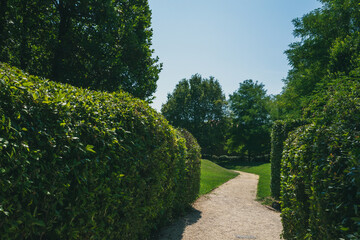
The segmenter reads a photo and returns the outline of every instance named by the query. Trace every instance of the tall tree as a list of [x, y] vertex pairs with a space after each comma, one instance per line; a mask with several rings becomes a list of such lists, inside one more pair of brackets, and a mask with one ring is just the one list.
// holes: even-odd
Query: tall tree
[[[359, 42], [357, 36], [360, 29], [360, 6], [358, 0], [319, 0], [324, 4], [321, 8], [314, 10], [300, 18], [292, 20], [295, 27], [294, 36], [301, 40], [291, 44], [289, 49], [285, 52], [292, 67], [285, 81], [284, 93], [281, 98], [280, 104], [291, 109], [292, 116], [300, 116], [302, 107], [306, 106], [308, 97], [314, 94], [317, 90], [317, 85], [326, 82], [326, 77], [329, 73], [344, 72], [350, 72], [354, 54], [359, 51], [359, 47], [355, 46], [354, 42]], [[344, 48], [344, 42], [347, 43], [349, 48]], [[353, 45], [351, 46], [351, 40]]]
[[185, 79], [182, 80], [177, 84], [173, 93], [169, 94], [167, 102], [163, 105], [161, 111], [166, 118], [173, 126], [184, 128], [191, 132], [198, 141], [202, 148], [202, 152], [208, 154], [213, 154], [218, 155], [224, 153], [225, 135], [228, 127], [227, 108], [227, 104], [219, 82], [212, 77], [205, 79], [197, 74], [192, 76], [189, 80]]
[[32, 73], [37, 74], [38, 72], [42, 76], [47, 75], [49, 66], [45, 64], [40, 64], [46, 51], [42, 48], [47, 45], [53, 45], [48, 43], [47, 39], [50, 39], [52, 29], [48, 29], [48, 24], [46, 23], [52, 20], [47, 17], [45, 17], [47, 12], [51, 12], [47, 7], [48, 5], [47, 0], [22, 1], [16, 0], [8, 0], [1, 3], [0, 31], [0, 61], [8, 62], [25, 70], [33, 69]]
[[18, 0], [2, 0], [0, 4], [6, 6], [0, 10], [5, 13], [0, 16], [0, 30], [2, 34], [0, 38], [0, 61], [6, 61], [31, 73], [74, 85], [109, 91], [115, 91], [120, 88], [131, 93], [135, 96], [144, 99], [150, 99], [156, 88], [156, 84], [161, 67], [157, 58], [152, 57], [151, 40], [152, 36], [151, 23], [151, 13], [147, 0], [107, 0], [103, 1], [97, 0], [72, 1], [68, 0], [36, 0], [32, 1]]
[[232, 125], [229, 134], [229, 138], [227, 142], [227, 148], [230, 153], [236, 152], [234, 153], [246, 154], [251, 161], [256, 156], [268, 154], [270, 149], [270, 117], [268, 108], [269, 98], [266, 94], [266, 91], [263, 84], [250, 80], [246, 80], [242, 83], [240, 83], [239, 89], [232, 94], [229, 101], [230, 109], [232, 112]]

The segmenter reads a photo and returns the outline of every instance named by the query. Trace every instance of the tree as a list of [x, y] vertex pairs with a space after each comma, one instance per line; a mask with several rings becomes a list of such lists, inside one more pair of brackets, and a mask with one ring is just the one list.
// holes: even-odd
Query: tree
[[177, 127], [184, 128], [191, 132], [198, 141], [203, 153], [219, 155], [224, 152], [225, 136], [228, 124], [228, 121], [226, 111], [227, 104], [219, 82], [212, 77], [205, 79], [198, 74], [192, 76], [189, 80], [185, 79], [182, 80], [177, 84], [173, 93], [169, 94], [167, 101], [162, 107], [161, 112], [171, 124]]
[[5, 61], [30, 73], [73, 85], [108, 91], [115, 91], [120, 88], [131, 93], [135, 96], [144, 99], [150, 99], [156, 88], [156, 84], [161, 67], [157, 58], [152, 58], [151, 39], [152, 35], [151, 24], [151, 13], [147, 0], [107, 0], [103, 1], [97, 0], [72, 1], [68, 0], [36, 0], [32, 1], [18, 0], [2, 0], [0, 14], [0, 61]]
[[327, 77], [329, 73], [347, 73], [356, 68], [353, 62], [359, 50], [359, 39], [358, 35], [360, 28], [360, 7], [358, 0], [319, 0], [323, 3], [322, 7], [304, 15], [301, 19], [294, 19], [293, 23], [295, 27], [294, 36], [301, 40], [291, 44], [289, 49], [285, 52], [292, 67], [285, 81], [285, 85], [280, 104], [286, 107], [290, 107], [290, 117], [296, 117], [301, 115], [302, 108], [306, 107], [309, 97], [315, 94], [322, 85], [327, 82]]
[[230, 107], [232, 114], [232, 125], [229, 134], [229, 138], [227, 142], [227, 148], [229, 153], [233, 153], [247, 154], [249, 160], [252, 160], [256, 156], [260, 156], [269, 153], [270, 145], [270, 118], [267, 106], [270, 98], [266, 95], [266, 91], [263, 84], [251, 80], [247, 80], [240, 84], [239, 89], [232, 94], [229, 101]]

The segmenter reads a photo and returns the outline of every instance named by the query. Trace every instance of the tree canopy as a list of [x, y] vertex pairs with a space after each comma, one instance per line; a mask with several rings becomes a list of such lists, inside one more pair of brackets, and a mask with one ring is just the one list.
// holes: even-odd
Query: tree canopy
[[279, 107], [283, 109], [284, 114], [290, 117], [299, 117], [303, 107], [307, 107], [308, 97], [313, 95], [328, 81], [326, 77], [330, 74], [346, 74], [357, 67], [359, 62], [360, 40], [359, 34], [360, 26], [360, 6], [358, 0], [321, 0], [323, 6], [305, 15], [301, 18], [294, 19], [293, 22], [295, 29], [293, 35], [301, 40], [291, 44], [289, 49], [285, 52], [292, 67], [287, 76], [283, 93], [279, 100]]
[[203, 153], [212, 154], [219, 154], [223, 153], [227, 123], [226, 104], [225, 96], [219, 83], [215, 78], [211, 77], [209, 79], [203, 78], [198, 74], [197, 74], [188, 79], [184, 79], [179, 82], [172, 93], [168, 95], [167, 101], [162, 107], [161, 111], [168, 121], [174, 126], [184, 128], [191, 132], [198, 141], [202, 149]]
[[232, 123], [227, 143], [227, 147], [230, 153], [234, 152], [237, 153], [247, 154], [250, 160], [256, 155], [257, 156], [269, 153], [270, 141], [269, 129], [270, 127], [270, 119], [268, 107], [269, 98], [266, 94], [263, 83], [254, 82], [253, 80], [247, 80], [240, 84], [239, 89], [232, 94], [229, 101], [230, 109], [232, 112]]
[[0, 61], [7, 62], [30, 73], [73, 85], [108, 91], [115, 91], [120, 88], [131, 93], [135, 96], [144, 99], [149, 99], [156, 90], [156, 84], [161, 67], [157, 58], [152, 57], [151, 40], [152, 35], [151, 22], [151, 13], [147, 0], [107, 0], [103, 1], [95, 0], [78, 1], [62, 0], [36, 0], [32, 1], [18, 0], [1, 0], [0, 5]]

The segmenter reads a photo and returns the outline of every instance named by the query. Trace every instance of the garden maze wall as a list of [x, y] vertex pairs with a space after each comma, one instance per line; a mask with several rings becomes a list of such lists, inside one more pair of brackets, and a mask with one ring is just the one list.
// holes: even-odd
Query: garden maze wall
[[29, 75], [6, 64], [0, 64], [0, 239], [147, 239], [152, 231], [167, 220], [181, 212], [197, 198], [199, 186], [200, 164], [200, 148], [194, 138], [184, 130], [179, 131], [170, 126], [166, 120], [146, 103], [120, 91], [112, 93], [92, 91], [54, 82]]
[[[326, 91], [321, 92], [313, 98], [310, 105], [304, 112], [304, 119], [308, 120], [308, 124], [299, 127], [290, 133], [284, 144], [281, 162], [281, 190], [280, 194], [283, 228], [283, 238], [288, 239], [360, 239], [360, 98], [360, 72], [354, 72], [351, 76], [332, 79], [328, 84]], [[274, 126], [281, 129], [281, 124]]]

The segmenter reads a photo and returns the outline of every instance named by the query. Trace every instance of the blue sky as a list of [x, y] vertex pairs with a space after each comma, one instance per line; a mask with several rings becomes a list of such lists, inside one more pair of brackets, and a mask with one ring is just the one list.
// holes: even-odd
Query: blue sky
[[226, 97], [238, 89], [240, 83], [247, 79], [252, 79], [263, 83], [269, 94], [279, 94], [283, 86], [282, 79], [286, 77], [289, 67], [287, 59], [284, 53], [290, 43], [294, 42], [292, 19], [302, 16], [312, 10], [322, 5], [315, 0], [185, 0], [149, 0], [149, 4], [152, 11], [152, 26], [153, 32], [152, 47], [155, 51], [154, 56], [158, 56], [163, 65], [163, 69], [158, 79], [153, 107], [160, 111], [161, 107], [167, 100], [167, 94], [172, 92], [179, 81], [184, 78], [188, 79], [197, 72], [206, 78], [213, 76], [219, 80]]

